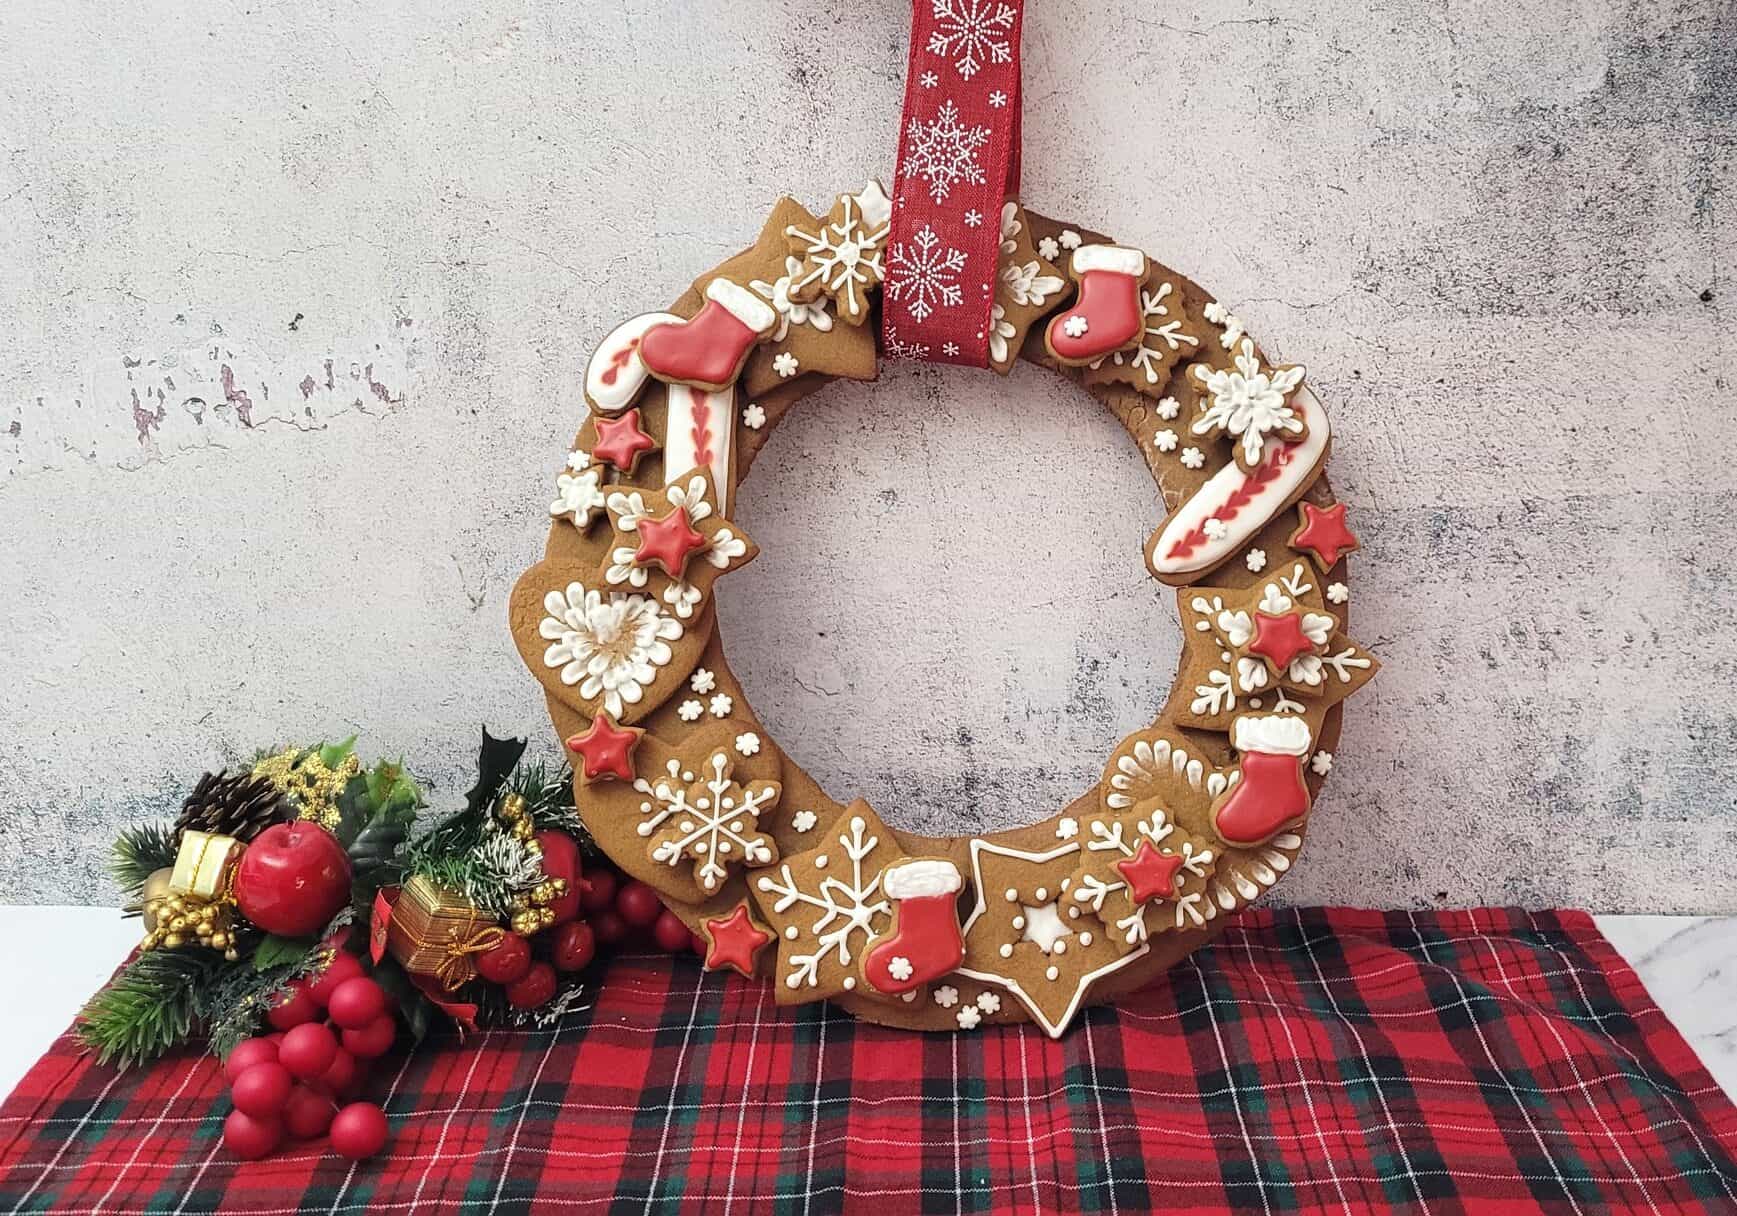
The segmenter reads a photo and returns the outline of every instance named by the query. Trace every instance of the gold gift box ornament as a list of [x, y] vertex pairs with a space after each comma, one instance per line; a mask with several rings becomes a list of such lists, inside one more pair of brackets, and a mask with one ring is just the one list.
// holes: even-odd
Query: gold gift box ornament
[[198, 946], [219, 950], [232, 961], [238, 958], [234, 926], [232, 882], [244, 845], [234, 837], [188, 830], [183, 833], [173, 867], [152, 873], [145, 886], [143, 912], [147, 931], [141, 950]]
[[236, 838], [189, 829], [183, 833], [169, 883], [170, 890], [176, 894], [194, 896], [203, 900], [218, 900], [227, 897], [235, 869], [246, 847]]
[[496, 946], [506, 936], [500, 926], [463, 895], [418, 874], [405, 883], [393, 908], [387, 934], [387, 950], [413, 975], [433, 977], [450, 993], [476, 976], [475, 956]]

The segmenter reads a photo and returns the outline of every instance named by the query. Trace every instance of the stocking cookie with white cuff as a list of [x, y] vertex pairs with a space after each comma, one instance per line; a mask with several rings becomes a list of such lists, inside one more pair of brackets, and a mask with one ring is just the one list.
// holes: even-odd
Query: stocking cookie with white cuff
[[735, 382], [754, 347], [771, 336], [779, 325], [774, 307], [747, 288], [720, 277], [712, 279], [704, 291], [705, 303], [691, 320], [656, 323], [645, 331], [639, 342], [638, 356], [650, 374], [663, 381], [713, 391], [722, 390]]
[[882, 873], [882, 890], [894, 908], [888, 932], [874, 941], [863, 957], [862, 977], [869, 988], [884, 995], [902, 996], [953, 971], [965, 954], [956, 901], [963, 884], [957, 865], [942, 858], [916, 858], [892, 864]]
[[1057, 361], [1070, 366], [1085, 366], [1140, 343], [1145, 325], [1140, 288], [1149, 268], [1145, 254], [1136, 249], [1104, 244], [1081, 245], [1073, 254], [1069, 271], [1079, 284], [1077, 299], [1050, 320], [1045, 332], [1045, 346]]

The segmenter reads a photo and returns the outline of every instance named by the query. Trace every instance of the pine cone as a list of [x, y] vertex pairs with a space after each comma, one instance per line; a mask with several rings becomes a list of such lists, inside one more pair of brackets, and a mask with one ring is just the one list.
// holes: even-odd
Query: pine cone
[[176, 825], [177, 831], [194, 830], [230, 836], [247, 843], [271, 826], [294, 818], [294, 809], [268, 779], [245, 773], [230, 776], [226, 770], [217, 774], [204, 773], [184, 803]]

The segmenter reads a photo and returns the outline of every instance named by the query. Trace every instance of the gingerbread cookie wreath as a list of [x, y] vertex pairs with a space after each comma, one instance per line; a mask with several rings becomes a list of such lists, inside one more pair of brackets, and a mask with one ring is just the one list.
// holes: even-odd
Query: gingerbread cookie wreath
[[[577, 808], [599, 844], [623, 870], [653, 885], [708, 946], [704, 965], [769, 980], [782, 1003], [830, 999], [873, 1021], [933, 1030], [1030, 1019], [1058, 1036], [1081, 1007], [1143, 984], [1199, 946], [1292, 868], [1333, 757], [1343, 700], [1374, 676], [1377, 661], [1348, 635], [1345, 557], [1359, 546], [1324, 478], [1330, 425], [1300, 366], [1274, 365], [1230, 311], [1147, 254], [1004, 203], [988, 351], [999, 373], [1021, 356], [1077, 383], [1107, 406], [1138, 444], [1169, 510], [1144, 551], [1152, 575], [1175, 588], [1186, 643], [1174, 689], [1156, 720], [1112, 749], [1099, 784], [1037, 825], [983, 837], [932, 840], [888, 827], [864, 801], [836, 802], [775, 745], [726, 662], [713, 607], [717, 580], [756, 557], [756, 544], [730, 517], [739, 483], [784, 413], [833, 378], [875, 378], [878, 296], [911, 311], [946, 283], [923, 270], [924, 249], [888, 248], [889, 197], [874, 182], [817, 216], [784, 198], [752, 247], [700, 277], [670, 309], [627, 319], [599, 344], [583, 372], [588, 415], [555, 483], [546, 556], [519, 579], [511, 599], [512, 633], [573, 762]], [[885, 355], [912, 357], [891, 329]]]

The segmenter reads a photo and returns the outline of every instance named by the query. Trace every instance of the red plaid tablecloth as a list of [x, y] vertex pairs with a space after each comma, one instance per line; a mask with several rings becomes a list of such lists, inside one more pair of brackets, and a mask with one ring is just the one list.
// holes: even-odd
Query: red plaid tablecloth
[[901, 1213], [1022, 1212], [1500, 1213], [1737, 1212], [1737, 1112], [1586, 914], [1495, 910], [1426, 914], [1309, 910], [1247, 913], [1219, 942], [1114, 1009], [1095, 1009], [1059, 1043], [1025, 1027], [926, 1037], [868, 1026], [821, 1005], [781, 1011], [766, 986], [702, 971], [693, 960], [630, 956], [612, 965], [592, 1007], [572, 1012], [558, 1031], [496, 1032], [391, 1059], [376, 1081], [396, 1130], [388, 1155], [358, 1166], [311, 1148], [250, 1165], [230, 1161], [219, 1143], [226, 1103], [215, 1063], [181, 1058], [117, 1077], [61, 1039], [0, 1110], [0, 1212], [586, 1212]]

